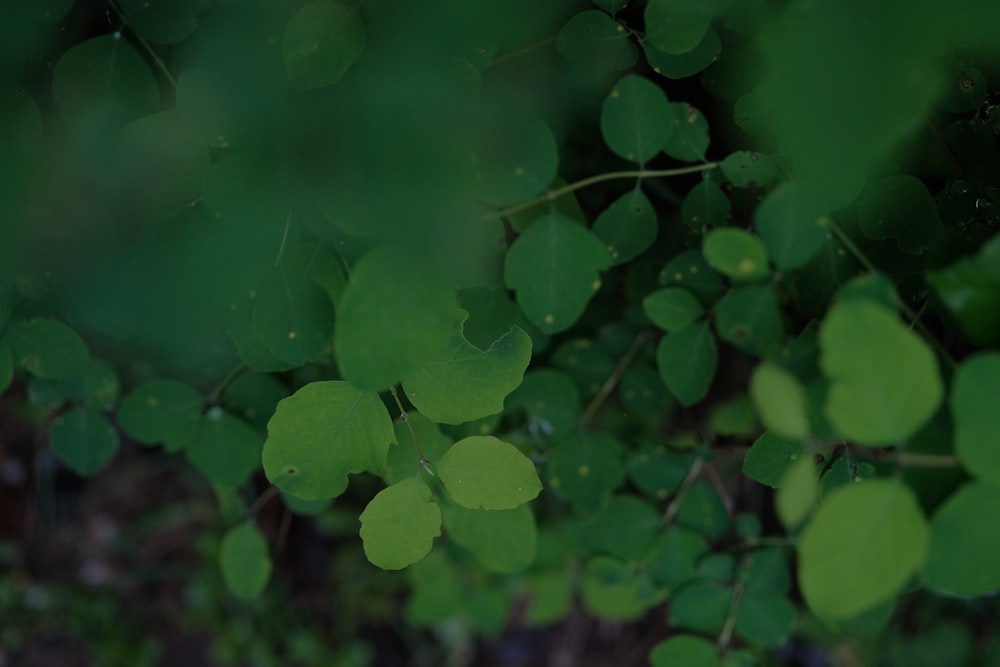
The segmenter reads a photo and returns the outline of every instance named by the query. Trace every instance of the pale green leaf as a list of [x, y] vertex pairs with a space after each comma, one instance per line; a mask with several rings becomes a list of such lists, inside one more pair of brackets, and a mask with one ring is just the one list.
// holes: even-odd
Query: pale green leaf
[[484, 351], [477, 348], [465, 339], [460, 324], [454, 331], [448, 351], [444, 356], [431, 360], [420, 369], [403, 377], [403, 387], [408, 398], [418, 410], [433, 421], [452, 424], [459, 424], [502, 412], [506, 396], [520, 384], [531, 357], [531, 339], [520, 327], [513, 327]]
[[783, 525], [790, 530], [798, 526], [806, 517], [815, 504], [819, 496], [819, 487], [818, 472], [814, 463], [808, 456], [801, 456], [788, 467], [782, 474], [775, 497], [775, 509]]
[[533, 462], [512, 445], [491, 436], [472, 436], [456, 442], [437, 463], [437, 471], [444, 486], [458, 505], [472, 509], [512, 509], [535, 498], [542, 488], [534, 466]]
[[802, 439], [808, 436], [810, 431], [805, 392], [795, 377], [779, 366], [770, 362], [764, 362], [755, 369], [751, 379], [750, 392], [765, 427], [778, 436], [794, 440]]
[[976, 355], [964, 361], [959, 367], [955, 377], [950, 398], [950, 405], [955, 424], [954, 448], [957, 455], [965, 468], [974, 476], [995, 485], [1000, 485], [1000, 450], [997, 446], [997, 436], [1000, 430], [1000, 353], [990, 352]]
[[366, 556], [371, 563], [385, 570], [399, 570], [419, 561], [430, 552], [435, 537], [440, 536], [441, 514], [438, 506], [432, 499], [430, 489], [419, 478], [411, 477], [382, 490], [371, 500], [360, 516], [361, 527], [360, 532]]
[[259, 596], [266, 587], [271, 575], [272, 565], [267, 544], [260, 532], [252, 523], [246, 522], [230, 528], [222, 539], [219, 556], [219, 563], [224, 580], [231, 593], [240, 599], [249, 601]]
[[768, 276], [770, 272], [767, 249], [757, 236], [749, 232], [735, 228], [722, 228], [711, 231], [703, 241], [703, 253], [710, 266], [733, 279], [744, 281], [756, 280]]
[[1000, 491], [997, 487], [977, 482], [970, 482], [960, 487], [935, 513], [930, 524], [930, 550], [923, 577], [929, 588], [942, 593], [960, 596], [975, 596], [993, 593], [1000, 589], [1000, 570], [996, 567], [1000, 554], [1000, 533], [996, 529], [996, 520], [1000, 513]]
[[596, 291], [601, 287], [600, 272], [611, 266], [611, 258], [604, 244], [592, 233], [570, 219], [558, 214], [544, 216], [527, 228], [509, 249], [505, 261], [505, 281], [510, 288], [515, 290], [517, 299], [529, 320], [547, 334], [564, 330], [575, 323]]
[[825, 410], [826, 417], [842, 436], [858, 443], [873, 446], [891, 446], [903, 444], [934, 415], [943, 400], [943, 386], [933, 353], [917, 334], [902, 324], [892, 312], [871, 301], [859, 299], [838, 303], [830, 309], [820, 329], [821, 367], [830, 384]]
[[347, 488], [347, 474], [367, 471], [380, 475], [385, 467], [388, 448], [395, 440], [391, 418], [377, 394], [360, 390], [344, 381], [323, 381], [308, 384], [280, 402], [268, 425], [268, 437], [263, 448], [263, 466], [268, 479], [284, 491], [304, 499], [314, 499], [339, 496]]
[[686, 667], [719, 667], [719, 658], [715, 643], [694, 635], [676, 634], [656, 645], [649, 656], [652, 667], [676, 667], [682, 665]]
[[868, 610], [898, 594], [912, 576], [923, 567], [928, 553], [929, 529], [916, 499], [907, 486], [898, 480], [877, 479], [841, 487], [830, 494], [806, 527], [799, 542], [799, 582], [808, 606], [821, 617], [848, 618]]

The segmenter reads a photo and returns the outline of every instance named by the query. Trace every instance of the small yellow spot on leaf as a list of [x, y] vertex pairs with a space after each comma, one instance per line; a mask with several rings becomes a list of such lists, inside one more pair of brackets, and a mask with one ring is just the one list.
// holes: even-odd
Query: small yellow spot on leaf
[[827, 216], [822, 216], [816, 220], [816, 224], [820, 227], [825, 228], [829, 226], [831, 221]]
[[675, 281], [679, 282], [683, 280], [683, 274], [679, 272], [676, 272], [674, 276]]
[[599, 279], [592, 282], [592, 288], [595, 292], [596, 291], [601, 287], [601, 282]]
[[550, 325], [554, 323], [555, 319], [553, 315], [551, 314], [546, 314], [544, 318], [545, 323]]
[[698, 272], [698, 266], [694, 265], [692, 265], [688, 271], [692, 274], [697, 274]]
[[295, 331], [291, 331], [288, 333], [288, 337], [290, 340], [294, 340], [296, 337], [296, 333]]
[[750, 274], [754, 272], [756, 265], [752, 260], [748, 259], [744, 259], [740, 261], [738, 267], [739, 271], [744, 274]]
[[248, 293], [250, 298], [255, 298], [257, 294], [255, 290], [250, 290]]
[[668, 493], [666, 489], [661, 488], [657, 490], [656, 494], [658, 498], [663, 499], [667, 497]]
[[151, 408], [154, 408], [158, 406], [158, 400], [155, 396], [151, 396], [147, 398], [147, 406]]
[[519, 166], [514, 169], [514, 175], [518, 177], [524, 176], [526, 172], [524, 168]]
[[613, 98], [618, 98], [620, 95], [619, 90], [615, 89], [611, 91], [610, 96]]
[[578, 474], [582, 477], [587, 477], [590, 473], [590, 469], [588, 465], [585, 464], [578, 467]]

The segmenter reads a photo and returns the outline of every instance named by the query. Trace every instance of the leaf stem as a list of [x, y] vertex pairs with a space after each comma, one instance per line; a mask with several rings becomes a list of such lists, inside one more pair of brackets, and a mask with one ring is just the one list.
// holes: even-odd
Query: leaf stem
[[893, 462], [903, 467], [948, 468], [960, 467], [961, 463], [955, 455], [939, 454], [934, 454], [903, 451], [896, 451], [886, 452], [878, 458]]
[[216, 405], [220, 399], [221, 395], [233, 380], [241, 373], [248, 368], [246, 364], [240, 363], [225, 376], [207, 396], [206, 400], [209, 405]]
[[271, 500], [279, 494], [280, 490], [276, 486], [272, 485], [267, 488], [247, 511], [248, 516], [253, 517]]
[[679, 511], [682, 500], [687, 492], [699, 476], [705, 460], [698, 456], [692, 464], [687, 474], [678, 489], [673, 499], [666, 509], [661, 522], [661, 527], [665, 528], [671, 524]]
[[[132, 33], [140, 44], [156, 64], [158, 68], [166, 79], [175, 90], [177, 87], [177, 82], [166, 66], [162, 59], [147, 41], [133, 28]], [[128, 21], [123, 12], [117, 5], [116, 0], [108, 0], [109, 5], [121, 19], [125, 25], [129, 25]]]
[[[424, 468], [426, 464], [431, 462], [425, 456], [416, 433], [409, 419], [409, 415], [403, 405], [395, 387], [390, 387], [390, 392], [395, 401], [400, 412], [400, 419], [406, 426], [413, 440], [419, 459], [420, 467]], [[426, 469], [432, 474], [431, 469]]]
[[733, 635], [737, 615], [745, 587], [743, 580], [739, 579], [734, 583], [730, 606], [724, 624], [717, 641], [717, 653], [721, 656], [727, 651]]
[[629, 348], [619, 361], [612, 373], [585, 409], [577, 424], [578, 431], [586, 426], [617, 386], [630, 365], [645, 344], [649, 337], [649, 331], [640, 331]]
[[504, 218], [529, 209], [546, 202], [550, 202], [574, 191], [611, 180], [628, 179], [660, 178], [684, 175], [708, 171], [716, 168], [718, 164], [714, 162], [666, 170], [634, 170], [604, 173], [589, 177], [547, 192], [527, 201], [500, 209], [479, 218], [476, 222], [484, 222]]

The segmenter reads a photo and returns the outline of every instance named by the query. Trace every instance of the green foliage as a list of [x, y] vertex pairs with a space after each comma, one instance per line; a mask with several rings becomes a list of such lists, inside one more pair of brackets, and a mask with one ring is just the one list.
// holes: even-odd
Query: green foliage
[[63, 465], [80, 476], [112, 468], [118, 454], [160, 446], [213, 486], [223, 519], [218, 560], [222, 581], [240, 601], [261, 600], [288, 579], [270, 560], [272, 533], [255, 515], [278, 494], [295, 519], [327, 527], [368, 604], [349, 607], [385, 621], [390, 600], [408, 600], [391, 622], [426, 627], [445, 642], [499, 636], [515, 618], [533, 626], [562, 622], [577, 605], [595, 618], [666, 624], [651, 665], [773, 665], [790, 639], [828, 645], [858, 638], [876, 665], [922, 660], [902, 633], [926, 622], [926, 654], [986, 664], [986, 652], [952, 622], [946, 596], [990, 596], [1000, 590], [990, 518], [997, 510], [1000, 348], [1000, 194], [994, 34], [1000, 12], [986, 3], [884, 3], [695, 1], [352, 3], [329, 0], [283, 3], [122, 0], [98, 11], [58, 1], [9, 13], [0, 100], [0, 211], [0, 389]]

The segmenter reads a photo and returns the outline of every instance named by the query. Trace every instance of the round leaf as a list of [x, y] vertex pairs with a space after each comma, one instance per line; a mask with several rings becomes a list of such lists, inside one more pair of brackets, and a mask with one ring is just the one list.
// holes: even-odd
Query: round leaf
[[123, 399], [117, 413], [118, 423], [128, 435], [143, 444], [164, 444], [168, 450], [175, 451], [185, 448], [192, 437], [205, 402], [204, 398], [194, 387], [178, 381], [161, 379], [148, 381], [138, 386]]
[[674, 667], [679, 664], [688, 667], [718, 667], [719, 659], [716, 644], [698, 636], [678, 634], [656, 645], [649, 656], [652, 667]]
[[527, 504], [511, 510], [474, 510], [456, 506], [446, 507], [444, 514], [444, 522], [448, 537], [472, 553], [479, 562], [490, 571], [506, 574], [523, 571], [535, 561], [537, 542], [537, 530], [534, 515]]
[[637, 188], [622, 195], [603, 211], [598, 216], [594, 223], [592, 230], [606, 245], [614, 264], [622, 264], [633, 259], [652, 245], [656, 238], [658, 229], [656, 213], [651, 202], [640, 189]]
[[544, 216], [527, 228], [509, 249], [505, 261], [505, 280], [508, 287], [515, 290], [517, 299], [529, 320], [547, 334], [564, 330], [576, 322], [601, 284], [599, 272], [609, 267], [612, 262], [604, 244], [593, 234], [574, 221], [558, 214]]
[[996, 529], [996, 518], [1000, 512], [1000, 488], [976, 482], [964, 484], [936, 512], [931, 522], [930, 550], [923, 577], [929, 588], [942, 593], [959, 596], [979, 596], [1000, 590], [1000, 571], [996, 566], [1000, 553], [1000, 534]]
[[776, 435], [793, 440], [803, 439], [809, 435], [809, 425], [805, 392], [794, 376], [775, 364], [769, 362], [765, 362], [755, 369], [751, 381], [750, 392], [762, 421], [767, 428]]
[[954, 444], [956, 453], [965, 468], [976, 477], [993, 484], [1000, 485], [1000, 453], [996, 445], [996, 438], [1000, 430], [1000, 406], [997, 399], [1000, 395], [1000, 353], [982, 353], [965, 360], [959, 367], [955, 377], [950, 400], [951, 409], [955, 424]]
[[708, 322], [702, 322], [666, 335], [660, 342], [657, 352], [657, 364], [662, 380], [682, 405], [692, 405], [704, 397], [715, 374], [718, 357], [717, 345]]
[[926, 344], [891, 312], [871, 301], [857, 299], [839, 303], [830, 309], [820, 329], [821, 367], [830, 384], [825, 410], [826, 417], [842, 436], [858, 443], [873, 446], [889, 446], [903, 444], [935, 414], [943, 398], [943, 386], [934, 356]]
[[119, 448], [119, 438], [117, 433], [100, 412], [82, 407], [77, 407], [55, 418], [52, 424], [50, 436], [52, 448], [56, 455], [75, 472], [81, 475], [91, 475], [105, 467], [113, 458]]
[[635, 63], [637, 56], [637, 50], [630, 40], [623, 26], [603, 12], [596, 10], [587, 10], [574, 15], [560, 30], [556, 41], [559, 52], [567, 60], [589, 70], [600, 72], [626, 69]]
[[73, 377], [86, 371], [90, 361], [90, 354], [84, 342], [74, 330], [59, 321], [43, 318], [35, 318], [24, 320], [17, 320], [9, 324], [4, 339], [10, 347], [15, 364], [23, 368], [36, 377], [47, 379], [60, 379]]
[[366, 556], [371, 563], [385, 570], [399, 570], [419, 561], [429, 553], [433, 545], [434, 538], [440, 535], [441, 513], [437, 504], [433, 502], [429, 488], [419, 478], [411, 477], [380, 491], [369, 503], [360, 516], [361, 527], [360, 532]]
[[289, 82], [294, 89], [305, 91], [325, 87], [338, 82], [362, 55], [366, 45], [366, 32], [355, 8], [344, 3], [327, 0], [320, 0], [303, 5], [286, 23], [282, 39], [282, 53]]
[[391, 418], [377, 394], [362, 391], [343, 381], [326, 381], [307, 384], [292, 395], [280, 401], [268, 425], [268, 436], [263, 449], [263, 466], [268, 479], [283, 491], [307, 500], [338, 496], [347, 488], [347, 474], [368, 471], [379, 475], [384, 469], [389, 447], [395, 440]]
[[275, 357], [281, 361], [298, 366], [313, 360], [327, 350], [333, 336], [334, 322], [334, 308], [327, 293], [313, 282], [279, 268], [270, 274], [267, 281], [257, 289], [252, 308], [250, 333]]
[[704, 314], [704, 308], [695, 296], [686, 289], [678, 287], [658, 289], [646, 297], [643, 301], [643, 309], [645, 313], [654, 324], [668, 331], [683, 329], [691, 324]]
[[867, 185], [858, 203], [858, 221], [861, 231], [869, 238], [879, 240], [894, 237], [901, 251], [918, 255], [930, 248], [941, 231], [941, 224], [935, 200], [921, 180], [909, 175], [894, 175], [879, 179]]
[[419, 370], [404, 377], [403, 387], [412, 404], [433, 422], [459, 424], [499, 413], [503, 410], [505, 397], [520, 384], [531, 357], [531, 339], [521, 328], [513, 327], [484, 351], [478, 349], [466, 340], [460, 326], [455, 329], [449, 349], [444, 356], [430, 361]]
[[704, 161], [707, 149], [710, 142], [709, 126], [703, 114], [690, 104], [682, 102], [672, 103], [674, 129], [664, 148], [666, 154], [676, 159], [684, 161]]
[[475, 182], [477, 197], [486, 203], [499, 206], [527, 200], [547, 190], [557, 175], [559, 153], [555, 139], [550, 129], [545, 123], [538, 121], [526, 123], [507, 120], [486, 126], [477, 147], [469, 156], [472, 177]]
[[913, 493], [901, 481], [878, 479], [841, 487], [828, 496], [803, 532], [799, 544], [799, 581], [804, 596], [811, 609], [819, 615], [834, 618], [848, 618], [868, 610], [898, 594], [907, 582], [924, 564], [928, 553], [929, 530]]
[[799, 457], [804, 455], [802, 443], [798, 441], [787, 440], [769, 431], [765, 431], [752, 445], [745, 456], [743, 466], [743, 473], [748, 477], [773, 488], [780, 486], [785, 472]]
[[758, 187], [766, 185], [777, 175], [777, 167], [772, 158], [767, 155], [748, 151], [737, 151], [726, 157], [720, 165], [723, 173], [732, 184], [738, 187], [747, 187], [752, 184]]
[[456, 442], [437, 463], [437, 471], [444, 486], [458, 505], [472, 509], [512, 509], [535, 498], [542, 488], [533, 463], [514, 446], [491, 436], [472, 436]]
[[703, 40], [709, 29], [715, 10], [715, 0], [707, 0], [696, 2], [688, 0], [650, 0], [645, 10], [645, 42], [660, 51], [669, 54], [683, 54], [695, 49]]
[[749, 281], [761, 279], [769, 275], [768, 254], [764, 245], [756, 235], [737, 228], [723, 228], [714, 230], [705, 237], [702, 250], [707, 261], [713, 268], [735, 280]]
[[664, 148], [674, 129], [673, 110], [665, 93], [657, 86], [642, 76], [629, 74], [617, 82], [603, 103], [600, 119], [601, 131], [606, 143], [612, 151], [629, 161], [644, 164]]
[[581, 431], [558, 443], [552, 452], [547, 471], [548, 485], [555, 494], [581, 508], [592, 511], [597, 508], [602, 500], [623, 481], [625, 474], [622, 445], [612, 437], [603, 433], [592, 433]]
[[186, 457], [202, 475], [219, 485], [227, 487], [237, 487], [244, 483], [260, 465], [262, 440], [261, 435], [242, 420], [218, 407], [214, 407], [208, 411], [198, 423], [191, 441], [185, 451]]
[[229, 529], [223, 539], [220, 547], [219, 562], [224, 581], [232, 594], [243, 600], [252, 600], [259, 596], [265, 588], [270, 578], [272, 566], [267, 544], [260, 532], [252, 523], [246, 522]]
[[648, 42], [643, 44], [647, 62], [654, 71], [670, 79], [681, 79], [701, 72], [717, 59], [721, 51], [721, 42], [715, 30], [709, 29], [705, 34], [702, 40], [692, 49], [683, 53], [673, 54], [662, 52], [655, 48]]
[[731, 203], [729, 199], [719, 186], [712, 181], [706, 178], [689, 190], [681, 205], [681, 216], [684, 223], [694, 230], [699, 232], [717, 227], [722, 227], [728, 225], [731, 218]]
[[783, 184], [770, 193], [754, 213], [755, 228], [777, 267], [783, 271], [787, 271], [804, 266], [818, 251], [827, 235], [829, 223], [826, 213], [806, 185], [798, 181]]

